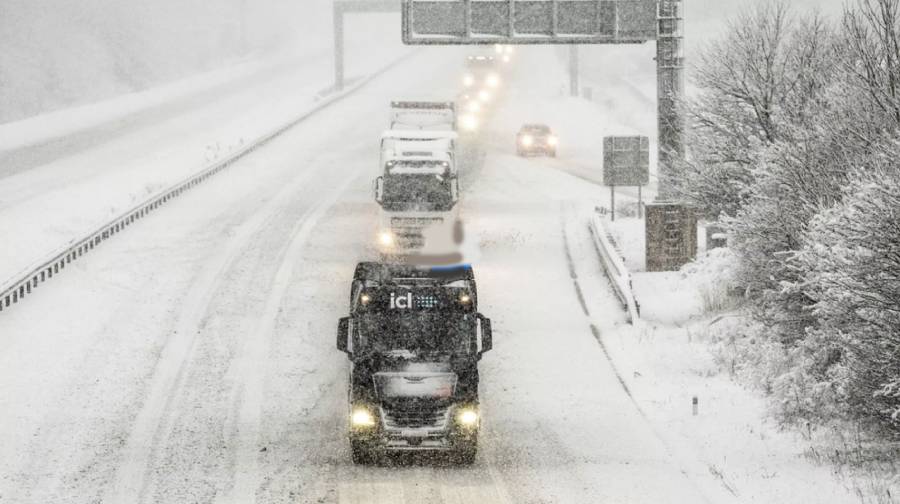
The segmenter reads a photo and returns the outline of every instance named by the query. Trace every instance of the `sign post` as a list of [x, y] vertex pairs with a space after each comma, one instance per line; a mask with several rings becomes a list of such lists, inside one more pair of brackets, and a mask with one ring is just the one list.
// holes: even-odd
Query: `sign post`
[[625, 136], [621, 137], [605, 137], [603, 153], [603, 183], [611, 188], [612, 220], [615, 220], [615, 186], [630, 186], [638, 188], [638, 217], [641, 218], [641, 211], [642, 198], [641, 187], [649, 183], [649, 138], [644, 136]]

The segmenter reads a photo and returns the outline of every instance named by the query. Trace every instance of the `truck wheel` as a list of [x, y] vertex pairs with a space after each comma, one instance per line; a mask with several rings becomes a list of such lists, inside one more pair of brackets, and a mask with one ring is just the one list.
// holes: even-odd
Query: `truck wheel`
[[356, 440], [350, 440], [351, 450], [351, 456], [352, 462], [356, 465], [369, 465], [375, 461], [375, 457], [370, 447], [364, 442]]

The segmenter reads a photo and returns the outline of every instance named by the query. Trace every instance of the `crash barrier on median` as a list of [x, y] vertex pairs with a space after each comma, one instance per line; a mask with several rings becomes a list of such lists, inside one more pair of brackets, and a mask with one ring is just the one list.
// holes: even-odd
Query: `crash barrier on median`
[[215, 161], [196, 174], [190, 176], [166, 189], [104, 224], [86, 236], [56, 251], [12, 279], [0, 288], [0, 313], [8, 309], [28, 295], [42, 283], [54, 277], [69, 264], [92, 250], [98, 245], [175, 197], [179, 196], [185, 191], [205, 181], [225, 168], [287, 131], [316, 113], [355, 92], [372, 80], [388, 71], [413, 53], [410, 53], [395, 60], [383, 68], [358, 81], [353, 85], [326, 97], [294, 119], [242, 146], [222, 159]]
[[631, 277], [623, 260], [613, 244], [602, 217], [596, 211], [592, 216], [589, 226], [593, 237], [595, 246], [600, 256], [601, 262], [615, 292], [626, 309], [631, 323], [636, 324], [640, 318], [640, 308], [634, 296], [632, 288]]

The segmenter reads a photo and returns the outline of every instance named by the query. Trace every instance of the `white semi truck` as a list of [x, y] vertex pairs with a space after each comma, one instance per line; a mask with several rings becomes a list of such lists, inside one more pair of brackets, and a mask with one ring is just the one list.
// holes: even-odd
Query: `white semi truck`
[[426, 152], [422, 151], [400, 156], [386, 157], [383, 166], [383, 174], [374, 181], [375, 201], [380, 205], [378, 233], [376, 239], [381, 255], [399, 257], [418, 254], [439, 254], [451, 252], [455, 246], [454, 237], [460, 226], [457, 204], [459, 200], [458, 176], [455, 171], [452, 157], [445, 151]]

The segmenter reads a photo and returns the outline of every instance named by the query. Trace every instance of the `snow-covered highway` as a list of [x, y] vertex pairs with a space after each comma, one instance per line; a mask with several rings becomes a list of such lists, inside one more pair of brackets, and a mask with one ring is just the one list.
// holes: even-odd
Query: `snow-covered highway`
[[[495, 348], [481, 363], [481, 401], [484, 419], [479, 456], [472, 467], [438, 465], [412, 457], [383, 466], [353, 466], [346, 438], [347, 358], [335, 349], [335, 324], [347, 311], [348, 286], [357, 261], [376, 257], [371, 245], [377, 216], [370, 183], [377, 174], [377, 138], [386, 125], [386, 107], [391, 98], [455, 95], [464, 50], [441, 49], [417, 54], [350, 97], [327, 108], [97, 249], [0, 319], [0, 503], [100, 502], [109, 503], [628, 503], [752, 501], [752, 494], [738, 495], [649, 416], [631, 393], [603, 346], [602, 334], [624, 330], [626, 316], [606, 284], [583, 214], [607, 196], [604, 188], [554, 168], [543, 160], [515, 158], [512, 125], [534, 93], [556, 98], [560, 75], [554, 73], [533, 89], [516, 77], [481, 142], [482, 162], [462, 167], [463, 214], [479, 244], [480, 310], [494, 320]], [[552, 49], [524, 50], [520, 67], [556, 60]], [[779, 502], [825, 502], [786, 494]], [[822, 496], [842, 498], [835, 488], [822, 487]]]

